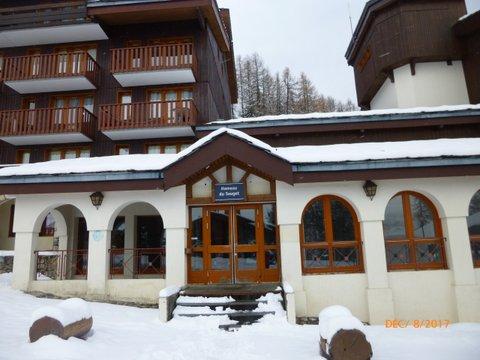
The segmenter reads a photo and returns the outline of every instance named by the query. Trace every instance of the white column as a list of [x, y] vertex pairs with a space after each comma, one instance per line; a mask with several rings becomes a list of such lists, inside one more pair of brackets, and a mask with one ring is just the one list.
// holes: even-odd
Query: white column
[[449, 267], [453, 273], [453, 286], [457, 309], [458, 319], [461, 322], [476, 322], [480, 321], [480, 286], [476, 284], [468, 230], [467, 221], [465, 216], [459, 216], [457, 217], [447, 217], [442, 219], [443, 230], [446, 238], [445, 244]]
[[90, 230], [89, 233], [88, 256], [88, 273], [87, 277], [88, 281], [88, 294], [94, 297], [102, 298], [106, 293], [106, 284], [109, 274], [109, 267], [110, 263], [109, 254], [109, 250], [111, 246], [111, 230]]
[[185, 251], [186, 245], [187, 228], [166, 228], [166, 286], [184, 286], [187, 282], [187, 267]]
[[22, 232], [16, 232], [15, 237], [14, 255], [13, 274], [12, 287], [19, 290], [28, 291], [30, 283], [34, 278], [36, 267], [34, 254], [35, 246], [38, 237], [38, 233]]
[[364, 265], [368, 283], [367, 294], [367, 298], [369, 310], [369, 319], [371, 324], [384, 324], [385, 320], [394, 319], [394, 307], [392, 291], [389, 286], [384, 238], [382, 221], [378, 220], [362, 221], [361, 225]]
[[299, 224], [284, 224], [279, 226], [280, 230], [281, 262], [282, 276], [282, 280], [290, 284], [294, 290], [296, 314], [298, 316], [307, 316], [307, 311], [306, 294], [303, 285], [301, 256], [300, 241]]

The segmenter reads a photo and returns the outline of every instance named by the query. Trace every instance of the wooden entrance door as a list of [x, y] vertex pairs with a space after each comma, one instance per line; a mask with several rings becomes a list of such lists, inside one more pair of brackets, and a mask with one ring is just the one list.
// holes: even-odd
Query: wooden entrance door
[[190, 228], [187, 254], [189, 266], [188, 270], [189, 283], [202, 283], [206, 284], [219, 283], [245, 283], [278, 282], [280, 278], [279, 251], [276, 223], [275, 204], [248, 204], [244, 205], [194, 207], [190, 208]]

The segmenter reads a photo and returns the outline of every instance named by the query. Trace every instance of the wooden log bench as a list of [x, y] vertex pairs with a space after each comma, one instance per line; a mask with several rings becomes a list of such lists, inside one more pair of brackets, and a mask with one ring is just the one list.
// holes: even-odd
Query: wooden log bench
[[364, 326], [362, 322], [353, 316], [349, 310], [340, 306], [332, 306], [323, 310], [319, 316], [320, 340], [320, 355], [325, 358], [331, 360], [368, 360], [372, 358], [373, 354], [372, 348], [364, 332]]
[[29, 334], [30, 342], [34, 342], [47, 335], [54, 335], [66, 340], [71, 337], [82, 338], [90, 331], [93, 325], [93, 320], [88, 303], [80, 299], [67, 299], [54, 306], [47, 306], [37, 309], [32, 315], [32, 319]]

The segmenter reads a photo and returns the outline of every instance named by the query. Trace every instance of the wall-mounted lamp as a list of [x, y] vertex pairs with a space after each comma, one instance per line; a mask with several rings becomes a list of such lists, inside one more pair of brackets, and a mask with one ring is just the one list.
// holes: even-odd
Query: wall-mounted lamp
[[369, 197], [372, 201], [375, 196], [377, 191], [377, 184], [370, 180], [367, 180], [363, 186], [363, 188], [367, 197]]
[[100, 192], [96, 192], [92, 194], [91, 193], [90, 197], [92, 204], [98, 209], [101, 205], [103, 201], [104, 197], [104, 195]]

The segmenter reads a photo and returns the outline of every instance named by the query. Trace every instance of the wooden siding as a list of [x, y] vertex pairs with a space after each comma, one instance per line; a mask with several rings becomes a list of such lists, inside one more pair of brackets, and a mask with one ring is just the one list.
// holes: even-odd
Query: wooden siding
[[466, 13], [464, 0], [424, 0], [422, 1], [390, 1], [391, 5], [384, 7], [369, 15], [368, 20], [369, 24], [355, 43], [355, 48], [348, 59], [349, 64], [354, 67], [358, 103], [360, 107], [368, 108], [371, 100], [393, 69], [412, 62], [457, 60], [462, 59], [461, 44], [452, 32], [452, 27], [460, 17]]

